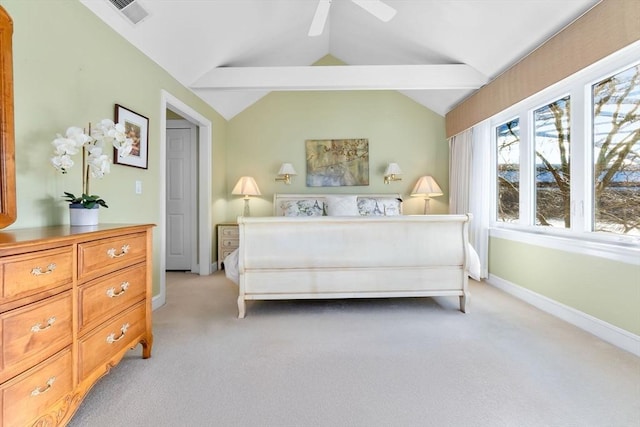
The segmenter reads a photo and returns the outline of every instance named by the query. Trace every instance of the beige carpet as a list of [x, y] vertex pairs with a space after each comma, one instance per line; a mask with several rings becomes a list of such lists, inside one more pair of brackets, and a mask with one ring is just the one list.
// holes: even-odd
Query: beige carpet
[[465, 315], [457, 310], [458, 298], [418, 299], [249, 302], [247, 318], [238, 320], [236, 308], [237, 287], [219, 272], [207, 278], [184, 273], [167, 274], [167, 305], [154, 312], [154, 345], [152, 359], [141, 360], [139, 347], [95, 386], [72, 421], [71, 426], [362, 426], [479, 426], [640, 427], [640, 359], [482, 283], [472, 282], [471, 312]]

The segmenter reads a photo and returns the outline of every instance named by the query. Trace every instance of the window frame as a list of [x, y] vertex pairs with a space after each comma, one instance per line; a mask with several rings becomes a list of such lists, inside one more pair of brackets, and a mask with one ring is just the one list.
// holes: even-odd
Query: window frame
[[[633, 236], [592, 231], [593, 223], [593, 156], [591, 92], [593, 85], [630, 67], [640, 64], [640, 40], [623, 49], [508, 108], [488, 119], [490, 126], [491, 150], [491, 178], [493, 182], [491, 189], [490, 236], [513, 240], [609, 258], [640, 265], [640, 236]], [[568, 95], [571, 103], [570, 141], [571, 181], [571, 228], [535, 226], [535, 181], [534, 172], [535, 164], [534, 111]], [[517, 116], [520, 121], [520, 217], [518, 223], [500, 222], [497, 218], [497, 147], [496, 128]]]

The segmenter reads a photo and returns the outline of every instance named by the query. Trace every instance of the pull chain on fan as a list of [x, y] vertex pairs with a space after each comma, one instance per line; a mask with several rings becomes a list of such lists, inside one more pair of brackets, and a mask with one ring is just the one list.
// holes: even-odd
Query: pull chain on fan
[[[384, 22], [390, 21], [396, 14], [396, 10], [379, 0], [350, 0], [377, 18]], [[309, 30], [308, 35], [313, 37], [321, 35], [327, 20], [332, 0], [319, 0], [318, 5]]]

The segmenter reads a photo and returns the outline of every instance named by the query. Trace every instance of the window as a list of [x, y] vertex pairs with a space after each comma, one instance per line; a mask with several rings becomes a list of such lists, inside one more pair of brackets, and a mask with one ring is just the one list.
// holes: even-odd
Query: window
[[497, 147], [497, 166], [498, 170], [497, 179], [497, 210], [498, 220], [504, 222], [518, 222], [519, 214], [519, 146], [520, 139], [519, 119], [516, 118], [497, 127], [496, 133]]
[[608, 232], [626, 234], [640, 234], [640, 65], [636, 65], [594, 84], [592, 88], [592, 103], [593, 179], [593, 230], [599, 232]]
[[491, 119], [493, 135], [495, 194], [493, 224], [498, 227], [549, 234], [625, 243], [640, 242], [640, 62], [629, 63], [629, 58], [640, 58], [640, 45], [630, 47], [634, 55], [619, 53], [515, 105]]
[[570, 227], [570, 195], [571, 191], [570, 166], [570, 97], [565, 97], [534, 111], [535, 187], [535, 224], [542, 226]]

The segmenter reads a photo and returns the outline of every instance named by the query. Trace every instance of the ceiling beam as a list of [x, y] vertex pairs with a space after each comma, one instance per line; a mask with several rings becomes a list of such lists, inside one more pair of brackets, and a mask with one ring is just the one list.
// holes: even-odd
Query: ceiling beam
[[302, 66], [280, 67], [221, 67], [211, 70], [195, 82], [190, 87], [194, 89], [239, 90], [285, 90], [289, 91], [300, 90], [429, 90], [452, 89], [477, 89], [488, 82], [488, 78], [470, 66], [463, 64], [448, 64], [446, 65], [387, 65], [365, 66]]

